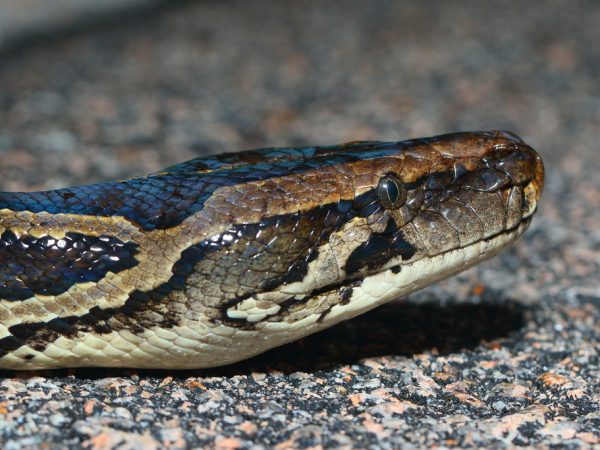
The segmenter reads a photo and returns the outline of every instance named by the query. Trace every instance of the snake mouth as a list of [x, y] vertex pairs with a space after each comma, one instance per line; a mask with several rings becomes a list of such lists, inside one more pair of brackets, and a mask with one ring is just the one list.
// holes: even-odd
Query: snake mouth
[[[412, 220], [401, 228], [402, 239], [414, 248], [408, 259], [404, 254], [389, 260], [381, 267], [344, 280], [337, 288], [349, 299], [347, 307], [338, 307], [340, 320], [357, 314], [398, 297], [404, 296], [428, 285], [457, 274], [495, 255], [511, 244], [527, 230], [537, 209], [544, 185], [544, 165], [539, 154], [514, 135], [502, 134], [508, 140], [494, 146], [487, 155], [486, 169], [474, 171], [475, 176], [467, 177], [460, 189], [449, 188], [438, 198], [424, 204]], [[489, 188], [499, 179], [506, 179], [504, 184], [493, 189]]]
[[327, 311], [327, 320], [328, 326], [356, 316], [387, 302], [403, 297], [436, 282], [443, 280], [466, 270], [483, 261], [491, 258], [508, 246], [526, 231], [531, 222], [531, 215], [524, 218], [515, 226], [467, 246], [450, 250], [432, 257], [417, 260], [408, 264], [391, 266], [384, 270], [367, 275], [360, 279], [348, 279], [336, 286], [330, 286], [330, 293], [338, 292], [343, 294], [346, 299], [345, 303], [335, 305]]

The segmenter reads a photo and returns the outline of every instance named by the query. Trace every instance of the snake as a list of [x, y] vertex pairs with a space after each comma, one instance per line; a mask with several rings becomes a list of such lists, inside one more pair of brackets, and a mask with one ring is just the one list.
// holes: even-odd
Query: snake
[[538, 153], [511, 132], [496, 131], [462, 132], [395, 142], [360, 141], [330, 146], [267, 148], [199, 157], [143, 177], [46, 191], [0, 193], [0, 369], [20, 370], [91, 367], [187, 369], [227, 365], [312, 334], [460, 272], [499, 253], [527, 230], [538, 204], [544, 185], [544, 166]]

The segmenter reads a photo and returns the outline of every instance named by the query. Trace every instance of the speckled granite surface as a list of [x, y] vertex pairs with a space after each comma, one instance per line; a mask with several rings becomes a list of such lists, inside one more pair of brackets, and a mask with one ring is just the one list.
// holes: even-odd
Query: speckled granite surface
[[334, 2], [313, 0], [305, 2], [192, 2], [119, 26], [118, 21], [3, 53], [0, 65], [0, 187], [5, 190], [37, 189], [138, 175], [199, 154], [260, 146], [338, 142], [359, 139], [399, 139], [458, 130], [504, 128], [517, 132], [542, 153], [547, 165], [547, 188], [537, 217], [525, 238], [499, 257], [460, 276], [324, 332], [233, 367], [195, 372], [164, 372], [83, 370], [25, 374], [3, 373], [0, 379], [0, 447], [7, 449], [82, 447], [97, 449], [124, 448], [352, 448], [490, 447], [589, 448], [600, 445], [600, 82], [600, 4], [594, 1], [490, 2]]

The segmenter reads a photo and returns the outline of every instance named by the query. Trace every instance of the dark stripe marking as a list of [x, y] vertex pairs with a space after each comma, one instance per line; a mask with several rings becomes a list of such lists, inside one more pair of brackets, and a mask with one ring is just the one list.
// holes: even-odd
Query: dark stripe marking
[[390, 260], [399, 256], [404, 260], [410, 260], [418, 250], [406, 240], [402, 232], [397, 226], [393, 219], [389, 218], [386, 230], [382, 233], [374, 234], [365, 242], [361, 244], [351, 253], [346, 262], [344, 269], [347, 275], [353, 275], [360, 271], [374, 269], [383, 266]]
[[60, 295], [76, 284], [87, 282], [97, 282], [109, 272], [118, 273], [139, 264], [135, 257], [137, 250], [137, 243], [124, 243], [115, 237], [101, 236], [97, 237], [70, 232], [62, 239], [56, 239], [49, 236], [38, 238], [28, 235], [17, 236], [11, 231], [5, 231], [0, 237], [0, 298], [11, 301], [23, 300], [38, 295]]
[[[161, 301], [176, 289], [183, 290], [185, 279], [192, 273], [196, 262], [204, 255], [200, 244], [186, 249], [172, 269], [173, 274], [169, 280], [151, 291], [145, 292], [137, 290], [131, 293], [123, 306], [116, 308], [103, 309], [98, 307], [91, 308], [89, 312], [81, 316], [58, 317], [47, 322], [29, 323], [23, 323], [9, 327], [10, 336], [0, 339], [0, 357], [27, 344], [39, 351], [43, 351], [48, 343], [52, 342], [61, 336], [74, 337], [77, 333], [92, 330], [101, 334], [106, 334], [115, 329], [114, 325], [118, 324], [122, 328], [128, 327], [133, 332], [142, 332], [144, 323], [133, 318], [134, 314], [141, 310], [150, 303]], [[117, 322], [108, 324], [109, 320]], [[167, 322], [162, 326], [170, 326]], [[173, 318], [165, 317], [166, 321]]]

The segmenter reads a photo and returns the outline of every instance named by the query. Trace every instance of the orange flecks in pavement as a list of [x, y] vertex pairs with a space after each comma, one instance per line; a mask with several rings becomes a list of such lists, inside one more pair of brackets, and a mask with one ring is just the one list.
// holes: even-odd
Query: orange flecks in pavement
[[207, 390], [208, 388], [202, 383], [195, 380], [189, 380], [185, 383], [187, 387], [192, 388], [197, 388], [203, 390]]
[[243, 446], [243, 442], [237, 438], [218, 437], [215, 441], [215, 449], [220, 450], [233, 450], [241, 448]]
[[477, 283], [479, 284], [474, 285], [472, 289], [472, 294], [475, 296], [480, 297], [484, 294], [485, 290], [486, 290], [485, 285], [481, 284]]
[[96, 402], [95, 400], [91, 399], [90, 398], [84, 405], [84, 411], [87, 415], [91, 415], [93, 413]]
[[547, 386], [561, 386], [565, 384], [569, 381], [566, 377], [552, 372], [547, 372], [543, 374], [538, 378]]

